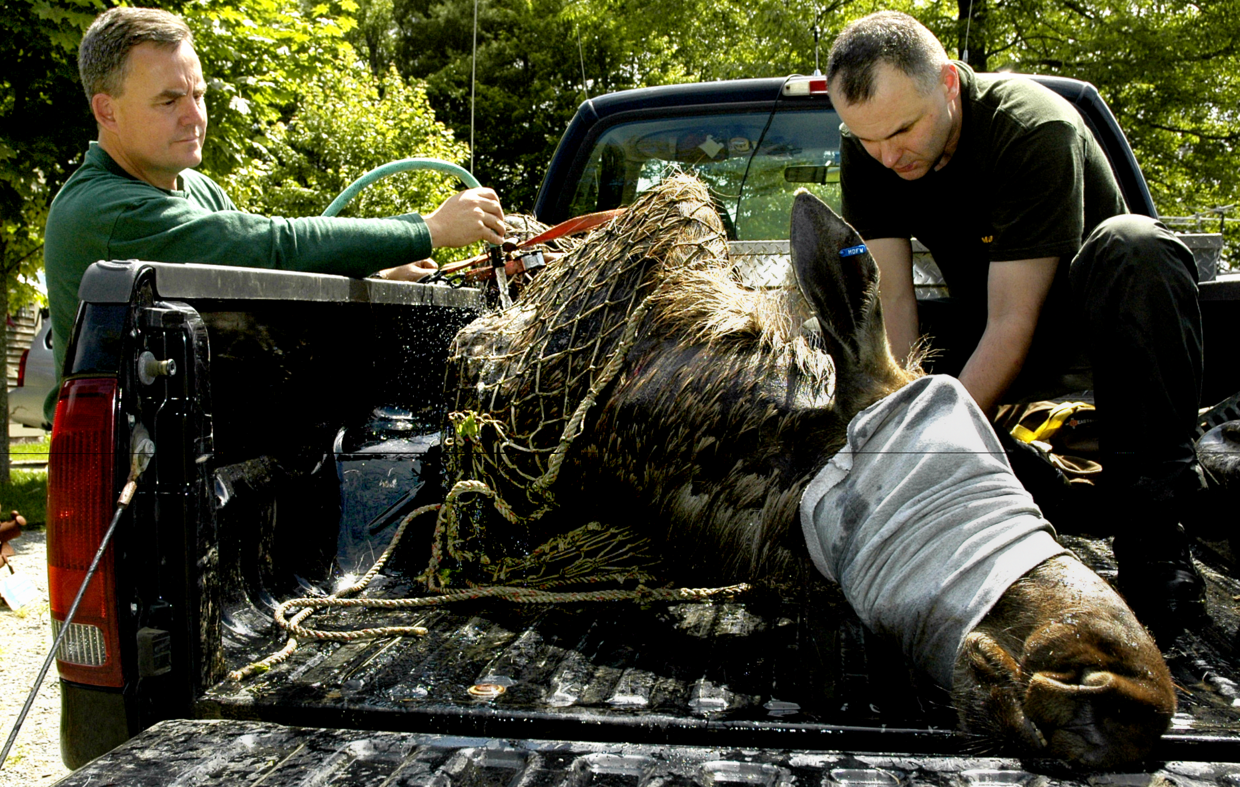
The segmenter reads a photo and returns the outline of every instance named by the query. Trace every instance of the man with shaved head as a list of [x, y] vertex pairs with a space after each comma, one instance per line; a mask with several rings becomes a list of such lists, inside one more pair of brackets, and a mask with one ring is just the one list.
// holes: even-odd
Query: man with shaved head
[[963, 364], [953, 371], [982, 408], [992, 414], [999, 403], [1017, 401], [1040, 382], [1061, 375], [1074, 347], [1086, 344], [1098, 403], [1106, 492], [1114, 511], [1120, 586], [1140, 618], [1166, 641], [1189, 619], [1204, 613], [1204, 583], [1192, 562], [1180, 517], [1204, 487], [1192, 442], [1200, 393], [1202, 345], [1194, 260], [1190, 251], [1157, 220], [1129, 214], [1105, 155], [1077, 110], [1053, 92], [1023, 77], [974, 73], [965, 63], [950, 60], [935, 35], [909, 15], [882, 11], [847, 25], [833, 45], [826, 70], [831, 99], [843, 122], [842, 179], [844, 217], [861, 233], [881, 270], [880, 297], [892, 349], [898, 359], [907, 357], [920, 338], [919, 315], [913, 287], [911, 237], [928, 246], [959, 309], [966, 338]]

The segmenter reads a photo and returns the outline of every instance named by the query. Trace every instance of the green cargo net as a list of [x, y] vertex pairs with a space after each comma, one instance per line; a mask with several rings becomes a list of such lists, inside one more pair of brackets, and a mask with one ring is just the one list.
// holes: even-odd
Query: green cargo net
[[563, 465], [595, 406], [641, 334], [652, 297], [669, 286], [671, 273], [716, 267], [727, 276], [727, 243], [715, 208], [705, 188], [695, 178], [679, 176], [641, 197], [625, 215], [596, 231], [575, 250], [539, 274], [510, 309], [484, 316], [461, 331], [452, 345], [445, 386], [453, 414], [445, 442], [450, 480], [480, 480], [495, 492], [495, 507], [513, 524], [539, 520], [556, 506], [556, 485]]

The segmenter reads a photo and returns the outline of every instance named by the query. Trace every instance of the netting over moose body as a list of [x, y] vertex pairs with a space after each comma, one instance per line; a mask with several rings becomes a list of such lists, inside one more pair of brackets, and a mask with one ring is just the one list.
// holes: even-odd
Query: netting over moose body
[[474, 460], [486, 468], [486, 480], [500, 486], [496, 490], [506, 501], [531, 516], [545, 507], [549, 473], [553, 481], [570, 441], [580, 433], [582, 422], [633, 343], [649, 306], [647, 300], [674, 271], [715, 269], [727, 275], [727, 241], [712, 202], [701, 184], [690, 178], [678, 178], [636, 202], [624, 217], [597, 231], [570, 253], [542, 271], [510, 309], [478, 320], [459, 334], [449, 359], [447, 389], [454, 411], [495, 418], [494, 429], [482, 432], [488, 447]]

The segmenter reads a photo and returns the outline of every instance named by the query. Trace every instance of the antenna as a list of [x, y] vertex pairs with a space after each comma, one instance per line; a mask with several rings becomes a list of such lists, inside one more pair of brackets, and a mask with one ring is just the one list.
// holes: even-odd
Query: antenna
[[820, 63], [819, 65], [820, 45], [820, 28], [816, 19], [813, 29], [814, 40], [815, 60], [815, 65], [814, 76], [821, 76]]
[[820, 23], [823, 16], [828, 10], [832, 10], [833, 6], [832, 7], [820, 9], [815, 18], [812, 27], [814, 39], [814, 47], [815, 65], [814, 76], [821, 76], [820, 63]]
[[471, 90], [470, 113], [470, 171], [474, 172], [475, 128], [476, 79], [477, 34], [478, 28], [478, 8], [480, 0], [474, 0], [473, 39], [471, 61]]
[[575, 23], [575, 27], [579, 52], [580, 63], [582, 79], [582, 89], [586, 99], [590, 98], [588, 90], [587, 80], [584, 65], [584, 57], [582, 44], [580, 34], [579, 24]]
[[962, 51], [962, 59], [967, 65], [969, 62], [969, 51], [968, 47], [972, 16], [973, 6], [973, 0], [969, 0], [966, 22], [966, 31]]

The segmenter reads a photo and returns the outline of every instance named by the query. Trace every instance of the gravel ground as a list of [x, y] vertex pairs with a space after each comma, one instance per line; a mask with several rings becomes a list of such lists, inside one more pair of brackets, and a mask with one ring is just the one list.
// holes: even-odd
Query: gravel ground
[[[10, 560], [16, 572], [29, 578], [39, 591], [41, 600], [32, 603], [16, 614], [0, 599], [0, 750], [8, 738], [51, 644], [50, 624], [47, 600], [46, 532], [27, 530], [11, 543], [18, 554]], [[7, 762], [0, 766], [0, 787], [26, 787], [51, 784], [70, 773], [61, 762], [59, 750], [59, 685], [53, 665], [21, 730]]]

